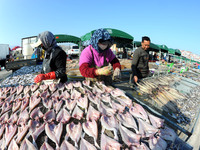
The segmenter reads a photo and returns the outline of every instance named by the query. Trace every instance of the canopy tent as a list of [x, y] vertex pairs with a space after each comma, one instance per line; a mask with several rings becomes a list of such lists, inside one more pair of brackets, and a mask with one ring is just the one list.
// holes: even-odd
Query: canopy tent
[[161, 52], [168, 53], [169, 50], [167, 46], [163, 44], [164, 45], [160, 45], [158, 44], [156, 45], [160, 48]]
[[80, 38], [75, 36], [62, 34], [56, 34], [55, 37], [57, 42], [60, 43], [69, 42], [77, 44], [80, 44], [78, 43], [82, 40]]
[[[150, 51], [154, 51], [159, 52], [160, 48], [155, 44], [154, 43], [150, 43]], [[135, 46], [139, 47], [140, 45], [141, 47], [141, 42], [137, 41], [134, 41]]]
[[181, 51], [179, 49], [175, 49], [175, 55], [181, 56]]
[[[110, 34], [112, 38], [113, 38], [116, 43], [127, 44], [133, 44], [133, 42], [134, 38], [129, 34], [125, 32], [115, 29], [109, 28], [105, 28]], [[94, 30], [90, 31], [91, 32], [84, 34], [86, 35], [81, 36], [81, 40], [83, 43], [83, 45], [89, 45], [91, 37], [95, 30]]]
[[173, 54], [174, 56], [175, 52], [175, 49], [171, 48], [169, 48], [168, 51], [169, 54]]
[[181, 56], [181, 51], [178, 49], [168, 48], [169, 55], [170, 54]]

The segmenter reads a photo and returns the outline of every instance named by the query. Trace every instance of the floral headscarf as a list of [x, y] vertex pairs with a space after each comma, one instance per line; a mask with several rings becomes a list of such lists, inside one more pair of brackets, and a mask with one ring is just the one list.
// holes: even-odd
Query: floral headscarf
[[[101, 50], [98, 45], [98, 43], [100, 39], [104, 41], [109, 40], [112, 42], [112, 39], [109, 33], [106, 29], [100, 28], [102, 29], [98, 29], [95, 31], [94, 32], [91, 38], [90, 43], [95, 50], [99, 53], [101, 53], [105, 51], [106, 50]], [[108, 50], [110, 48], [109, 46]]]

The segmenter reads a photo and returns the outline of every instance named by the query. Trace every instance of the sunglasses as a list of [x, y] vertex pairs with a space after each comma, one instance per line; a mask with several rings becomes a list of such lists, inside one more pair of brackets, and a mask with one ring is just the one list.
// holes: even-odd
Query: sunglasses
[[112, 45], [112, 42], [109, 40], [104, 40], [100, 39], [99, 42], [100, 43], [104, 45], [108, 44], [106, 45]]

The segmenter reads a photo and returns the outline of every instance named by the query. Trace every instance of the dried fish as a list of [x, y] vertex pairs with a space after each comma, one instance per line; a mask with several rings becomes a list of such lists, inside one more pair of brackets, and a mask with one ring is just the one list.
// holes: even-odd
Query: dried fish
[[[4, 87], [0, 88], [1, 111], [0, 118], [0, 143], [5, 143], [0, 147], [4, 148], [29, 149], [79, 149], [83, 148], [102, 149], [107, 149], [111, 148], [116, 149], [124, 149], [129, 148], [131, 149], [143, 147], [150, 148], [149, 145], [145, 145], [144, 143], [140, 143], [140, 139], [144, 137], [143, 141], [151, 143], [152, 148], [156, 143], [144, 138], [157, 135], [156, 139], [151, 139], [154, 141], [159, 141], [159, 138], [162, 137], [167, 140], [171, 137], [173, 138], [172, 143], [177, 137], [175, 132], [166, 133], [167, 131], [163, 126], [163, 120], [151, 115], [141, 106], [128, 97], [125, 92], [119, 89], [109, 87], [99, 82], [92, 85], [88, 82], [84, 81], [82, 82], [69, 82], [62, 84], [51, 84], [47, 86], [42, 84], [38, 86], [32, 85], [21, 85], [17, 87]], [[148, 88], [153, 88], [157, 85], [146, 82], [142, 86], [148, 85]], [[165, 98], [160, 96], [154, 98]], [[182, 106], [182, 103], [178, 104]], [[109, 134], [113, 132], [115, 134]]]

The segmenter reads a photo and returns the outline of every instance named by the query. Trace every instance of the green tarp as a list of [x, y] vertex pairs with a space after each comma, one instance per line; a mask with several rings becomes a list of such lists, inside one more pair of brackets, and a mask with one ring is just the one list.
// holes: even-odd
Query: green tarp
[[179, 55], [180, 56], [181, 55], [181, 51], [179, 49], [175, 49], [175, 55]]
[[69, 42], [79, 44], [79, 43], [81, 39], [78, 37], [70, 35], [61, 34], [57, 34], [56, 36], [55, 34], [56, 41], [59, 43]]
[[[160, 49], [156, 44], [152, 43], [150, 43], [150, 50], [155, 51], [159, 51]], [[140, 45], [141, 47], [141, 42], [137, 41], [134, 41], [135, 46], [139, 47]]]
[[181, 51], [178, 49], [168, 48], [168, 49], [169, 54], [173, 54], [176, 55], [181, 56]]
[[[132, 41], [133, 41], [134, 37], [129, 34], [125, 32], [115, 29], [109, 28], [105, 28], [110, 34], [112, 38], [116, 38], [125, 39]], [[91, 39], [91, 37], [95, 30], [92, 31], [82, 36], [81, 37], [81, 41], [87, 41]]]
[[161, 52], [169, 53], [168, 52], [169, 50], [167, 46], [163, 44], [164, 45], [160, 45], [158, 44], [156, 45], [160, 48]]
[[86, 41], [90, 40], [93, 33], [92, 31], [82, 36], [81, 37], [81, 41]]
[[169, 54], [173, 54], [174, 56], [175, 52], [175, 49], [171, 48], [169, 48], [168, 51]]

